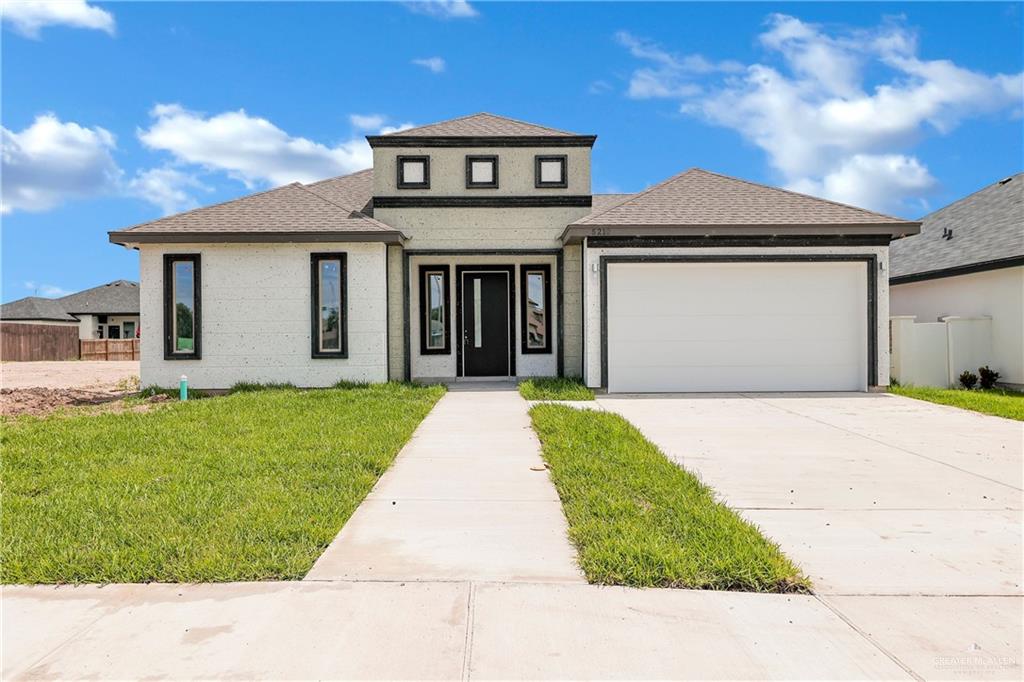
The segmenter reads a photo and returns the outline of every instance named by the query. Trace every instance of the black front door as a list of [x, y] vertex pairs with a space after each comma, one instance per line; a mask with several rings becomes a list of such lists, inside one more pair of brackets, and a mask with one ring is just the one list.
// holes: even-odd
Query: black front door
[[505, 272], [463, 272], [462, 277], [462, 355], [464, 376], [509, 376], [511, 372], [509, 336], [510, 326], [510, 312], [509, 297], [510, 275]]

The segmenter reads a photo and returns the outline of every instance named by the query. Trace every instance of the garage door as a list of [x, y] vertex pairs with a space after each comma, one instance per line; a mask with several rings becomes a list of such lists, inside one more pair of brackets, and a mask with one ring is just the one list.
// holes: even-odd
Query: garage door
[[867, 390], [867, 275], [864, 261], [840, 262], [608, 263], [607, 274], [607, 389], [612, 392], [659, 392]]

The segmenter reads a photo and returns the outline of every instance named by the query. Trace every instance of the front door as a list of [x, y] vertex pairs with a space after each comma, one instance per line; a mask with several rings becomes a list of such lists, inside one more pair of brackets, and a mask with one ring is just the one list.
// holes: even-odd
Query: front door
[[464, 376], [507, 376], [511, 375], [509, 338], [510, 320], [509, 290], [511, 282], [510, 273], [502, 271], [488, 271], [474, 272], [462, 272], [462, 317], [462, 359]]

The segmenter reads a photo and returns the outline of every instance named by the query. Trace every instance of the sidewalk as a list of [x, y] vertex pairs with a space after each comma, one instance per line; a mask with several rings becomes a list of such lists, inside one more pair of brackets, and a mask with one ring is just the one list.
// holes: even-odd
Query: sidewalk
[[529, 423], [528, 406], [512, 384], [491, 385], [454, 385], [427, 416], [388, 470], [307, 575], [305, 580], [472, 580], [550, 582], [585, 582], [567, 535], [567, 526], [558, 497], [541, 460], [538, 441]]

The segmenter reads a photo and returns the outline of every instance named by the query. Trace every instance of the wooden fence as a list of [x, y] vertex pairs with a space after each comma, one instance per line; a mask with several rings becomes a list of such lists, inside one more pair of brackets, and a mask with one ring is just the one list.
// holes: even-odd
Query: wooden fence
[[0, 325], [0, 361], [62, 361], [79, 359], [79, 330], [77, 325], [56, 325], [34, 324], [5, 323]]
[[140, 339], [104, 339], [102, 340], [82, 340], [80, 355], [82, 360], [116, 361], [121, 360], [140, 360]]

